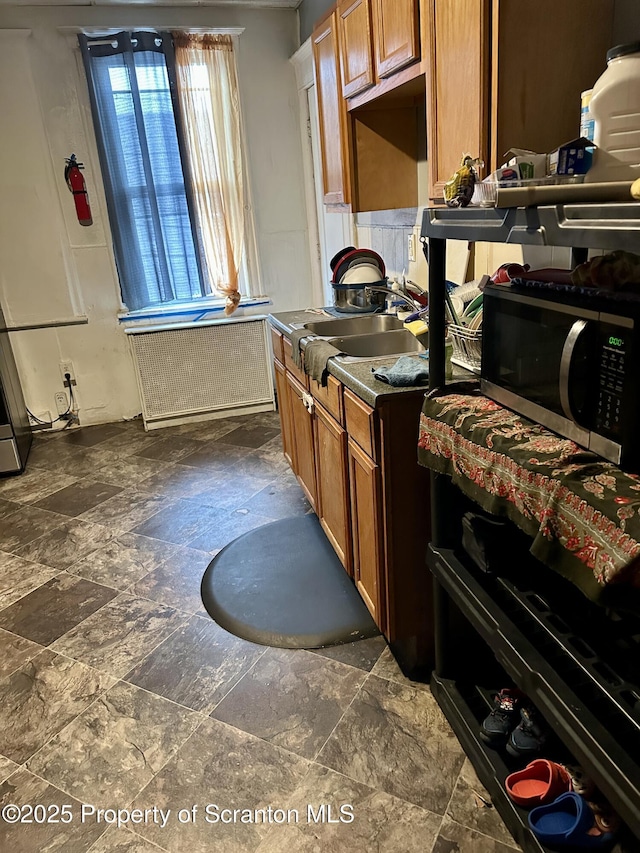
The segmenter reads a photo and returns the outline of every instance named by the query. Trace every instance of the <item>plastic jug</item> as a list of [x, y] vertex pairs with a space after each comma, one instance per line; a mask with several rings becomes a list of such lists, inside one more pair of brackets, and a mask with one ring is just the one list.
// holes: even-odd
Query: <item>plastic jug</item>
[[640, 42], [616, 46], [607, 52], [607, 68], [594, 85], [589, 107], [594, 124], [594, 142], [597, 147], [594, 153], [592, 166], [585, 178], [586, 182], [611, 181], [633, 181], [640, 176]]

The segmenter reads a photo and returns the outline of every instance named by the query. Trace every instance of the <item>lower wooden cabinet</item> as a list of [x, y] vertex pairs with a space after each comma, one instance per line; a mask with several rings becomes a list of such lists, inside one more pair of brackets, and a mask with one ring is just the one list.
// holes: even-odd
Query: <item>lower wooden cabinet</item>
[[292, 375], [286, 372], [286, 405], [289, 409], [294, 448], [294, 470], [312, 508], [316, 511], [316, 495], [317, 491], [315, 461], [314, 430], [310, 408], [313, 398]]
[[384, 576], [384, 563], [382, 557], [382, 508], [380, 468], [353, 440], [348, 439], [348, 449], [355, 584], [380, 630], [386, 632], [385, 610], [382, 603]]
[[406, 672], [431, 665], [433, 650], [430, 577], [424, 565], [424, 553], [429, 537], [429, 505], [428, 472], [417, 465], [418, 424], [423, 394], [416, 391], [393, 395], [373, 409], [333, 377], [326, 388], [310, 382], [311, 394], [289, 369], [285, 346], [285, 365], [274, 360], [284, 452], [339, 559], [353, 580], [370, 613]]
[[335, 551], [349, 575], [353, 576], [351, 529], [350, 521], [351, 517], [347, 457], [347, 434], [344, 428], [316, 402], [314, 410], [315, 451], [317, 490], [317, 502], [316, 511], [320, 522]]
[[289, 399], [289, 392], [286, 380], [285, 368], [278, 360], [274, 360], [275, 379], [279, 413], [280, 414], [283, 451], [285, 458], [292, 469], [295, 471], [296, 467], [294, 454], [295, 452], [291, 416], [291, 405]]

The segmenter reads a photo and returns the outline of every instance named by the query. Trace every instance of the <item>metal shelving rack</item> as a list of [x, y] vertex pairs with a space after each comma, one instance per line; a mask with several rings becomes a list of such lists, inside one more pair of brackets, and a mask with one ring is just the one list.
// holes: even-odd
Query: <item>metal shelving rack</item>
[[[430, 683], [435, 696], [511, 833], [524, 850], [539, 853], [545, 849], [528, 828], [527, 814], [510, 800], [503, 785], [507, 774], [513, 770], [499, 751], [489, 749], [478, 735], [479, 722], [489, 709], [490, 695], [474, 683], [482, 679], [453, 652], [456, 616], [474, 636], [483, 640], [503, 672], [532, 699], [562, 743], [589, 774], [629, 828], [630, 834], [617, 843], [616, 851], [640, 851], [640, 688], [630, 683], [558, 617], [558, 608], [546, 604], [539, 590], [523, 591], [505, 579], [491, 579], [473, 571], [454, 550], [457, 536], [455, 510], [457, 491], [446, 476], [431, 473], [432, 537], [426, 560], [434, 577], [436, 666]], [[445, 264], [447, 239], [572, 248], [573, 264], [585, 261], [590, 248], [612, 251], [620, 248], [640, 254], [640, 204], [619, 203], [499, 209], [491, 208], [427, 208], [423, 215], [422, 236], [429, 243], [430, 389], [445, 385]], [[630, 638], [628, 652], [632, 670], [640, 657], [640, 637]], [[571, 606], [581, 608], [580, 592]]]

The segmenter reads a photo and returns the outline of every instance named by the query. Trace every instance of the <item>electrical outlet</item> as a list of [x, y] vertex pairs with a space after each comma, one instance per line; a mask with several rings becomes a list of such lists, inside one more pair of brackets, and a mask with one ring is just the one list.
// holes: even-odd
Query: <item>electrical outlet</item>
[[416, 262], [416, 239], [414, 233], [410, 233], [407, 240], [408, 256], [408, 262]]
[[57, 392], [54, 397], [56, 405], [58, 415], [63, 415], [68, 411], [69, 407], [69, 401], [66, 392]]
[[74, 368], [72, 361], [60, 361], [60, 372], [63, 382], [66, 383], [66, 374], [69, 374], [71, 378], [71, 385], [76, 387], [76, 380]]

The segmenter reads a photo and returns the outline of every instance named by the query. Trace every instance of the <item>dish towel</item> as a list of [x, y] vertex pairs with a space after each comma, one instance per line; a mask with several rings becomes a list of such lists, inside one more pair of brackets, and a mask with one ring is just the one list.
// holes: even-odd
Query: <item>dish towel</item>
[[303, 360], [300, 345], [301, 338], [309, 337], [311, 333], [307, 330], [303, 328], [303, 329], [292, 330], [290, 337], [292, 346], [292, 358], [296, 366], [301, 370], [303, 369]]
[[372, 368], [373, 375], [377, 379], [393, 386], [416, 386], [428, 384], [429, 372], [428, 362], [423, 359], [410, 356], [401, 356], [392, 366], [383, 366]]
[[326, 387], [328, 372], [327, 363], [329, 358], [340, 354], [340, 350], [333, 346], [323, 339], [317, 338], [309, 341], [306, 345], [304, 352], [304, 366], [305, 372], [321, 385]]

